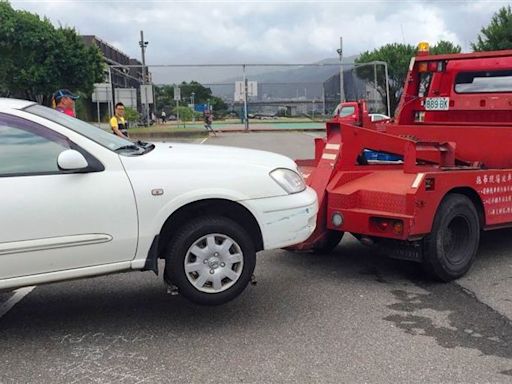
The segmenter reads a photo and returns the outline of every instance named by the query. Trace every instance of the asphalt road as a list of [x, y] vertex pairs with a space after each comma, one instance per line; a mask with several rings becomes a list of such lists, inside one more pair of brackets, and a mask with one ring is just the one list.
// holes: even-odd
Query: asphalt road
[[[414, 263], [386, 259], [347, 234], [333, 254], [323, 256], [279, 250], [259, 253], [256, 271], [257, 285], [249, 287], [238, 299], [223, 306], [211, 308], [193, 305], [179, 296], [166, 295], [162, 281], [150, 272], [136, 272], [37, 287], [0, 317], [0, 383], [360, 383], [512, 383], [512, 256], [512, 229], [483, 234], [478, 258], [468, 276], [455, 283], [439, 284], [429, 282]], [[224, 134], [207, 140], [205, 144], [235, 145], [273, 150], [297, 158], [308, 158], [313, 154], [312, 135], [297, 133], [266, 133], [262, 134]], [[0, 297], [0, 316], [6, 303], [12, 303], [14, 293], [2, 293]]]

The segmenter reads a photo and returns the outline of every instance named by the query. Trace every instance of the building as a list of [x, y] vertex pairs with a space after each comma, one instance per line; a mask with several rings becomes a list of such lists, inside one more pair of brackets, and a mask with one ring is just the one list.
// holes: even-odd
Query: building
[[[94, 35], [83, 35], [82, 38], [85, 44], [89, 46], [94, 44], [99, 48], [103, 55], [106, 64], [110, 67], [111, 71], [112, 83], [115, 88], [138, 88], [142, 81], [142, 63], [139, 61], [130, 57], [113, 46]], [[133, 65], [139, 65], [141, 68], [125, 67], [116, 67], [120, 65], [124, 65], [128, 66]], [[105, 71], [105, 81], [109, 82], [108, 74], [108, 70]]]
[[[140, 112], [142, 112], [142, 105], [140, 95], [140, 87], [143, 82], [142, 69], [142, 63], [138, 60], [130, 57], [107, 42], [94, 35], [81, 35], [84, 42], [87, 46], [96, 45], [100, 50], [103, 56], [106, 66], [105, 71], [104, 83], [112, 82], [113, 96], [113, 103], [120, 101], [126, 103], [126, 95], [133, 95], [127, 99], [132, 101], [127, 104], [131, 105]], [[112, 114], [112, 105], [100, 105], [100, 115]], [[146, 79], [151, 79], [151, 73], [146, 69], [148, 74]], [[95, 110], [96, 106], [91, 102], [91, 108]]]

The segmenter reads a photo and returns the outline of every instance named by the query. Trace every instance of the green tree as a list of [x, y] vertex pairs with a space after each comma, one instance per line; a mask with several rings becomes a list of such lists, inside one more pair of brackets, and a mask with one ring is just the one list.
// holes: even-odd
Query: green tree
[[226, 114], [228, 109], [228, 105], [222, 99], [218, 97], [212, 96], [209, 100], [209, 104], [211, 105], [214, 112], [215, 117], [217, 118], [222, 117]]
[[165, 110], [168, 114], [171, 109], [176, 105], [176, 101], [174, 101], [174, 86], [168, 85], [164, 85], [155, 87], [156, 103], [156, 110], [158, 111]]
[[96, 46], [87, 47], [73, 28], [55, 28], [47, 18], [41, 19], [37, 15], [24, 11], [14, 10], [7, 1], [0, 0], [0, 94], [4, 96], [17, 97], [33, 100], [48, 104], [52, 93], [56, 90], [62, 88], [68, 88], [75, 92], [91, 93], [94, 83], [103, 80], [103, 59], [99, 50]]
[[187, 103], [191, 101], [192, 93], [194, 93], [194, 104], [207, 103], [208, 99], [212, 97], [212, 92], [210, 88], [205, 87], [199, 83], [195, 81], [191, 81], [190, 83], [182, 82], [180, 86], [181, 90], [181, 99]]
[[179, 106], [172, 109], [173, 114], [177, 115], [178, 116], [179, 115], [181, 121], [191, 121], [194, 114], [191, 108], [183, 106]]
[[473, 51], [484, 51], [497, 50], [512, 49], [512, 11], [510, 5], [498, 10], [493, 16], [489, 25], [481, 29], [481, 33], [477, 38], [477, 42], [471, 44]]
[[[191, 102], [192, 93], [194, 93], [194, 104], [210, 104], [217, 116], [224, 114], [229, 106], [220, 98], [212, 95], [211, 89], [206, 87], [195, 81], [191, 81], [190, 83], [182, 82], [179, 86], [181, 90], [181, 100], [179, 104], [181, 106], [190, 104]], [[174, 89], [177, 85], [164, 85], [156, 87], [156, 99], [157, 97], [156, 107], [157, 111], [165, 110], [167, 112], [176, 107], [176, 102], [174, 99]]]
[[[367, 51], [361, 54], [355, 63], [359, 65], [376, 61], [386, 62], [388, 66], [390, 101], [390, 108], [393, 112], [397, 107], [411, 58], [416, 55], [416, 47], [412, 45], [395, 43], [385, 45], [372, 51]], [[461, 47], [450, 42], [446, 41], [441, 41], [430, 48], [430, 54], [457, 53], [461, 52]], [[356, 73], [362, 78], [367, 80], [371, 84], [375, 86], [374, 81], [374, 71], [373, 66], [361, 66], [356, 69]], [[383, 66], [377, 66], [377, 90], [385, 102], [386, 95]]]

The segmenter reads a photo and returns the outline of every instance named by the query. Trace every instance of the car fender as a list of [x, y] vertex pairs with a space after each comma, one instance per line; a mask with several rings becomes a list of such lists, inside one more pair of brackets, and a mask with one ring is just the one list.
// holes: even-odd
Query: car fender
[[189, 204], [204, 200], [213, 199], [220, 199], [232, 201], [241, 205], [251, 213], [261, 227], [260, 217], [255, 209], [248, 204], [249, 198], [238, 191], [234, 190], [218, 188], [205, 188], [193, 190], [175, 197], [162, 206], [155, 214], [147, 213], [147, 216], [139, 210], [140, 236], [135, 259], [132, 262], [132, 269], [140, 269], [144, 267], [152, 243], [154, 239], [160, 232], [168, 218], [179, 209]]

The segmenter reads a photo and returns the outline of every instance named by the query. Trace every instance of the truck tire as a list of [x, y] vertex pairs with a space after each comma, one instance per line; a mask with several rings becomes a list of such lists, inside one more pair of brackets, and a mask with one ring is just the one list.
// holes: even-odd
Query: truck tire
[[324, 239], [320, 242], [314, 245], [313, 252], [319, 254], [327, 254], [333, 251], [342, 239], [344, 234], [344, 232], [333, 230], [329, 230]]
[[237, 297], [246, 287], [250, 281], [255, 267], [256, 259], [255, 247], [248, 233], [237, 223], [227, 218], [221, 217], [202, 217], [191, 221], [185, 224], [170, 241], [166, 257], [165, 272], [165, 279], [178, 287], [180, 294], [196, 303], [206, 305], [216, 305], [225, 303]]
[[434, 278], [441, 281], [448, 282], [463, 276], [470, 268], [478, 251], [480, 233], [479, 218], [475, 206], [469, 198], [460, 194], [448, 194], [441, 203], [436, 213], [431, 233], [423, 239], [423, 266], [426, 272]]

